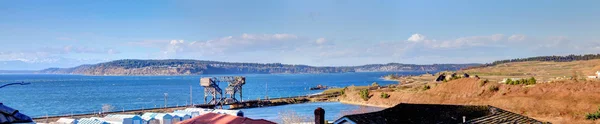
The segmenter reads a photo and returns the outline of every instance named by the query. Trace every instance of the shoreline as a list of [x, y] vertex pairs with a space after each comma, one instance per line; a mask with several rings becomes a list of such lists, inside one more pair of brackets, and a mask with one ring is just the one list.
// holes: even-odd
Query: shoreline
[[[225, 105], [230, 107], [228, 110], [244, 109], [248, 108], [265, 107], [270, 107], [283, 105], [300, 104], [312, 102], [336, 102], [331, 99], [336, 99], [339, 93], [324, 94], [320, 93], [321, 94], [298, 96], [288, 97], [274, 98], [255, 100], [245, 101], [239, 104]], [[152, 108], [138, 109], [118, 111], [105, 112], [101, 114], [95, 113], [68, 114], [64, 115], [47, 116], [31, 117], [36, 122], [53, 122], [61, 118], [78, 118], [97, 117], [101, 117], [108, 114], [136, 114], [148, 112], [168, 113], [174, 111], [192, 107], [195, 108], [205, 108], [213, 105], [205, 104], [199, 104], [192, 106], [187, 105], [179, 106], [172, 106], [160, 108]], [[251, 106], [247, 106], [247, 104], [252, 104]]]

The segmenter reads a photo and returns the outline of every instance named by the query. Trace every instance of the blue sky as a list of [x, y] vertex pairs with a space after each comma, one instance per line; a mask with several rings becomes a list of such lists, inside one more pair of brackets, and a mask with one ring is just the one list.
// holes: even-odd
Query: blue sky
[[251, 1], [237, 0], [213, 1], [155, 1], [151, 0], [137, 1], [44, 1], [17, 0], [0, 2], [0, 69], [40, 69], [48, 67], [69, 67], [81, 64], [95, 63], [120, 59], [194, 59], [239, 62], [302, 64], [321, 66], [355, 65], [392, 62], [418, 64], [447, 63], [484, 63], [496, 60], [531, 56], [600, 53], [600, 6], [600, 1], [589, 0], [575, 1], [530, 0], [478, 1], [473, 0], [433, 1], [422, 0], [400, 1], [306, 0], [300, 1], [270, 0]]

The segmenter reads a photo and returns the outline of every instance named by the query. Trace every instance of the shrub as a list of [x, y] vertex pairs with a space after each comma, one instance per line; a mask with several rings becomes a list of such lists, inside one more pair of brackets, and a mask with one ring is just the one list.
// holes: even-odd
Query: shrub
[[423, 90], [427, 90], [431, 88], [429, 85], [424, 85], [422, 89]]
[[586, 114], [586, 119], [589, 120], [596, 120], [600, 118], [600, 113], [596, 112], [597, 113], [590, 113]]
[[536, 79], [533, 77], [532, 77], [528, 79], [523, 79], [515, 80], [513, 81], [512, 79], [508, 79], [506, 80], [506, 84], [513, 85], [522, 85], [520, 84], [531, 85], [536, 84]]
[[533, 77], [532, 76], [529, 80], [528, 86], [529, 85], [536, 84], [537, 82], [537, 80]]
[[595, 120], [600, 119], [600, 107], [596, 112], [592, 113], [587, 113], [586, 115], [586, 119], [589, 120]]
[[494, 92], [499, 90], [499, 87], [495, 85], [491, 85], [491, 87], [490, 85], [488, 89], [491, 91], [495, 91]]
[[345, 87], [341, 90], [340, 94], [343, 95], [345, 95], [345, 91], [349, 88]]
[[485, 84], [489, 82], [489, 80], [487, 79], [483, 80], [480, 80], [479, 83], [480, 86], [484, 86]]
[[382, 92], [380, 97], [383, 98], [387, 99], [388, 97], [389, 99], [390, 95], [384, 92]]
[[508, 78], [505, 82], [507, 84], [513, 85], [513, 83], [512, 79]]
[[380, 86], [379, 85], [377, 82], [373, 82], [371, 85], [371, 86], [376, 87]]
[[370, 97], [369, 94], [369, 90], [367, 89], [364, 89], [360, 90], [359, 94], [361, 98], [365, 101], [368, 101]]

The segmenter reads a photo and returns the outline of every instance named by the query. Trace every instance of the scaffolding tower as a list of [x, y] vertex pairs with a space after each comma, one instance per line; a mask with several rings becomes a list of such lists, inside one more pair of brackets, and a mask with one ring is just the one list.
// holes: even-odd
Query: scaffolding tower
[[[236, 98], [236, 94], [240, 93], [239, 94], [241, 100], [242, 98], [242, 87], [245, 83], [245, 77], [241, 76], [224, 76], [222, 77], [209, 77], [201, 78], [200, 81], [200, 85], [205, 88], [204, 89], [204, 100], [206, 104], [212, 104], [216, 106], [219, 105], [239, 103], [240, 101]], [[225, 90], [225, 93], [229, 96], [223, 97], [223, 93], [221, 88], [219, 87], [219, 83], [228, 83], [228, 85]], [[210, 97], [210, 101], [208, 101], [209, 96]]]

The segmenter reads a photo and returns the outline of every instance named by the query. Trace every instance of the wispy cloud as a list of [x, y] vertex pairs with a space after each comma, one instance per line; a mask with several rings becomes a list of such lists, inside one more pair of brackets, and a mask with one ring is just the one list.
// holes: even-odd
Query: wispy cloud
[[[68, 58], [63, 57], [63, 55], [70, 54], [119, 54], [120, 51], [110, 48], [105, 48], [101, 49], [89, 47], [81, 46], [68, 45], [61, 47], [46, 47], [35, 49], [24, 50], [18, 51], [4, 51], [0, 52], [0, 61], [21, 61], [31, 63], [54, 63]], [[76, 60], [86, 60], [86, 57], [81, 59], [73, 59]]]

